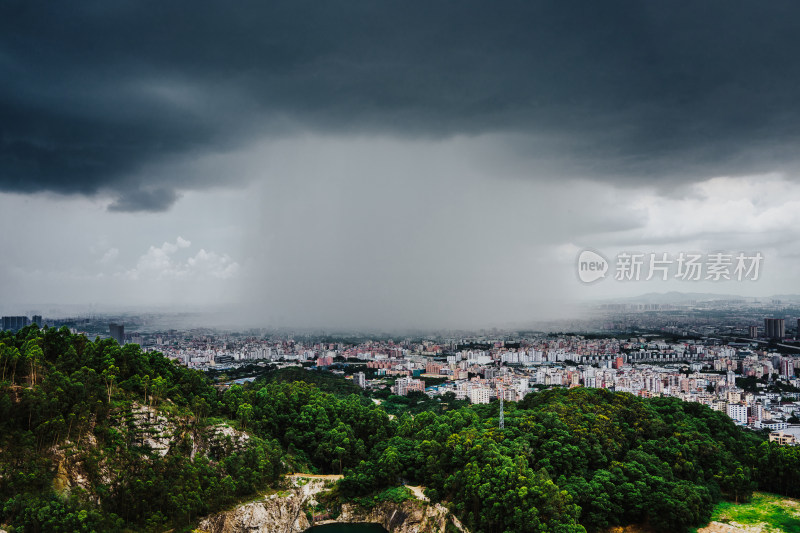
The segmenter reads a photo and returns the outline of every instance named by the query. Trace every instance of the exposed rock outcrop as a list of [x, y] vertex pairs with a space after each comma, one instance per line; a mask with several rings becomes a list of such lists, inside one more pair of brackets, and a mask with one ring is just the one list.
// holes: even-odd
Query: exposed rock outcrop
[[248, 503], [240, 506], [231, 511], [216, 514], [207, 518], [200, 523], [199, 530], [210, 533], [237, 533], [241, 532], [256, 533], [300, 533], [311, 527], [303, 509], [303, 500], [293, 493], [288, 497], [280, 497]]
[[[55, 475], [53, 479], [53, 489], [58, 493], [66, 496], [75, 488], [83, 489], [89, 495], [91, 500], [98, 504], [99, 500], [91, 495], [91, 490], [92, 486], [87, 473], [84, 456], [73, 452], [74, 444], [67, 440], [63, 445], [51, 447], [48, 452], [53, 461], [57, 466]], [[88, 442], [88, 446], [94, 446], [97, 442], [93, 443], [84, 437], [84, 442]]]
[[[307, 504], [314, 505], [316, 494], [330, 486], [330, 482], [318, 479], [302, 480], [295, 479], [293, 489], [268, 496], [261, 500], [242, 505], [232, 510], [209, 516], [200, 523], [199, 530], [208, 533], [301, 533], [311, 526], [305, 512]], [[342, 505], [340, 515], [334, 520], [327, 520], [317, 523], [378, 523], [392, 533], [444, 533], [449, 522], [454, 524], [460, 531], [468, 532], [444, 506], [415, 499], [400, 503], [383, 502], [372, 508], [366, 509], [354, 504], [346, 503]]]
[[210, 533], [300, 533], [311, 527], [305, 512], [305, 505], [316, 503], [314, 496], [330, 486], [330, 482], [322, 480], [295, 480], [292, 489], [269, 495], [260, 500], [241, 505], [232, 510], [214, 514], [201, 521], [198, 530]]
[[133, 442], [139, 445], [148, 447], [154, 452], [161, 456], [165, 456], [175, 441], [176, 435], [178, 430], [176, 424], [152, 407], [134, 403], [130, 409], [128, 422]]
[[[192, 424], [193, 420], [187, 417], [171, 417], [167, 412], [136, 402], [116, 407], [110, 413], [111, 429], [118, 437], [116, 450], [118, 454], [124, 446], [135, 447], [144, 455], [148, 454], [163, 457], [169, 453], [185, 454], [181, 446], [190, 446], [190, 457], [193, 461], [198, 455], [218, 460], [247, 447], [250, 435], [226, 424], [202, 425]], [[47, 452], [56, 468], [53, 484], [54, 491], [66, 496], [75, 488], [83, 489], [90, 500], [99, 503], [99, 496], [93, 493], [94, 483], [99, 482], [105, 485], [111, 485], [116, 481], [114, 469], [109, 467], [109, 458], [114, 452], [101, 454], [94, 468], [90, 469], [86, 465], [87, 451], [97, 447], [97, 440], [94, 434], [95, 421], [93, 416], [80, 431], [73, 429], [73, 435], [77, 435], [77, 441], [66, 440], [49, 448]]]
[[451, 517], [450, 513], [444, 506], [415, 500], [408, 500], [402, 503], [384, 502], [371, 509], [365, 510], [355, 505], [347, 504], [342, 505], [342, 512], [336, 521], [352, 523], [363, 522], [378, 523], [392, 533], [444, 533]]

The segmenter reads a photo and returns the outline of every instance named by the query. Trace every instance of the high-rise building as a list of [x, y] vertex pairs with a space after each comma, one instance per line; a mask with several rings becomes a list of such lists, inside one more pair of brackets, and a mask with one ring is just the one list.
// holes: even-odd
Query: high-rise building
[[125, 341], [124, 324], [120, 324], [110, 323], [109, 328], [111, 337], [117, 341], [119, 345], [124, 345]]
[[2, 319], [2, 329], [5, 330], [18, 331], [29, 324], [28, 316], [3, 316]]
[[747, 405], [738, 403], [736, 404], [727, 404], [727, 415], [736, 422], [743, 425], [747, 423]]
[[477, 387], [470, 390], [468, 394], [471, 403], [476, 404], [486, 404], [490, 403], [491, 395], [490, 389], [483, 387]]
[[785, 324], [784, 319], [772, 318], [765, 318], [765, 337], [773, 339], [779, 339], [785, 337]]
[[366, 383], [365, 374], [362, 372], [358, 372], [354, 374], [354, 383], [357, 385], [362, 388], [366, 388]]
[[794, 371], [794, 363], [793, 359], [789, 358], [783, 358], [780, 363], [780, 375], [783, 377], [794, 377], [795, 372]]
[[41, 327], [45, 324], [43, 324], [43, 319], [42, 315], [33, 315], [32, 318], [32, 323], [34, 323]]
[[752, 338], [757, 338], [758, 336], [758, 326], [749, 326], [749, 337]]
[[408, 377], [401, 377], [396, 380], [394, 387], [395, 394], [402, 396], [406, 396], [410, 392], [416, 391], [419, 392], [424, 392], [424, 382], [421, 380], [415, 379]]

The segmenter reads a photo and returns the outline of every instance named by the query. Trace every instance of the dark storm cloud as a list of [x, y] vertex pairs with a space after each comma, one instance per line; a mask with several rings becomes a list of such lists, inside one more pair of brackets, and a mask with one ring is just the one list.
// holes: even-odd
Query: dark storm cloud
[[178, 195], [173, 189], [155, 188], [157, 189], [146, 190], [122, 191], [118, 198], [107, 207], [111, 211], [123, 212], [142, 211], [158, 212], [166, 210], [174, 203]]
[[110, 194], [114, 210], [168, 209], [177, 191], [213, 185], [207, 177], [153, 172], [162, 161], [232, 148], [260, 136], [285, 134], [291, 127], [336, 133], [377, 133], [401, 136], [440, 136], [489, 133], [518, 133], [517, 157], [541, 153], [543, 137], [569, 174], [606, 179], [674, 179], [683, 176], [794, 169], [800, 132], [800, 61], [800, 5], [793, 1], [761, 3], [738, 1], [635, 2], [238, 2], [228, 7], [209, 2], [99, 2], [65, 3], [4, 2], [0, 15], [0, 191]]

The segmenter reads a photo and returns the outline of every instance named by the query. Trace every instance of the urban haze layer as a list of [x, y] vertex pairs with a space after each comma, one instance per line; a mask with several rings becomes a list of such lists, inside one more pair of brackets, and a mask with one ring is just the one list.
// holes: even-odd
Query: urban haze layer
[[208, 318], [198, 315], [108, 315], [43, 319], [42, 315], [2, 317], [3, 329], [15, 331], [33, 322], [68, 328], [74, 333], [137, 344], [145, 351], [158, 351], [180, 365], [212, 374], [223, 386], [252, 380], [273, 368], [299, 367], [341, 376], [378, 397], [419, 392], [436, 399], [448, 393], [477, 405], [497, 400], [519, 401], [530, 391], [553, 387], [589, 387], [629, 393], [642, 397], [669, 396], [700, 403], [726, 414], [738, 425], [773, 430], [769, 438], [793, 444], [800, 435], [800, 298], [736, 298], [693, 300], [686, 294], [683, 303], [602, 303], [594, 307], [592, 318], [578, 321], [554, 321], [541, 330], [515, 330], [492, 328], [488, 330], [395, 333], [254, 328], [236, 330], [207, 327], [170, 327], [178, 323], [206, 322]]

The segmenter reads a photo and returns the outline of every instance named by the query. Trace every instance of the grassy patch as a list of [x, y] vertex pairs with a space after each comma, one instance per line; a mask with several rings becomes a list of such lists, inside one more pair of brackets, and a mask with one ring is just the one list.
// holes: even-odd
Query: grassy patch
[[388, 488], [377, 494], [374, 498], [377, 502], [388, 501], [396, 503], [401, 503], [407, 500], [415, 499], [413, 493], [405, 486]]
[[800, 533], [800, 501], [766, 493], [755, 492], [750, 503], [743, 504], [735, 504], [727, 502], [722, 502], [717, 505], [710, 520], [725, 523], [735, 523], [747, 526], [764, 525], [763, 531], [771, 533]]
[[356, 498], [353, 501], [359, 505], [366, 508], [371, 508], [382, 502], [393, 502], [399, 504], [407, 500], [411, 500], [415, 499], [413, 494], [406, 486], [400, 486], [386, 489], [371, 496]]

